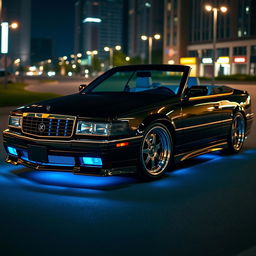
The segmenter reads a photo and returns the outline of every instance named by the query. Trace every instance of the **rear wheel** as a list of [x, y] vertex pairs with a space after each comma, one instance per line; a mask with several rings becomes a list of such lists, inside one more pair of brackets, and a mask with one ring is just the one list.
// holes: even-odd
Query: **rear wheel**
[[242, 148], [244, 143], [245, 137], [245, 120], [243, 116], [240, 112], [238, 112], [234, 114], [234, 115], [228, 138], [228, 152], [231, 153], [238, 153]]
[[170, 166], [172, 162], [172, 147], [173, 149], [172, 137], [167, 127], [160, 123], [154, 123], [148, 127], [145, 133], [140, 149], [139, 165], [140, 171], [140, 176], [145, 179], [150, 179], [152, 180], [160, 178]]

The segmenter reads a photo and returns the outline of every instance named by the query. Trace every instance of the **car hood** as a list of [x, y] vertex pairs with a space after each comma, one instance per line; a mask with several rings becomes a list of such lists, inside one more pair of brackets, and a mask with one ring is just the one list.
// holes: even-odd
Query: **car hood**
[[162, 95], [147, 93], [103, 93], [83, 94], [79, 93], [75, 94], [66, 96], [40, 102], [22, 107], [16, 110], [23, 112], [46, 113], [58, 114], [71, 115], [82, 117], [95, 118], [101, 118], [108, 119], [117, 117], [123, 114], [146, 110], [146, 109], [155, 108], [164, 103], [162, 102], [168, 101], [173, 97], [169, 95]]

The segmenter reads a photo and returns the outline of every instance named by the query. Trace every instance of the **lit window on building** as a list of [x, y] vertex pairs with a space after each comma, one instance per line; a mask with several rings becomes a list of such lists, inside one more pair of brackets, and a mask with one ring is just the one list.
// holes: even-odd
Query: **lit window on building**
[[239, 38], [242, 37], [242, 30], [240, 29], [238, 29], [238, 36]]
[[170, 13], [171, 9], [171, 5], [170, 1], [167, 5], [167, 9]]
[[147, 2], [145, 4], [146, 7], [150, 8], [151, 7], [151, 3]]

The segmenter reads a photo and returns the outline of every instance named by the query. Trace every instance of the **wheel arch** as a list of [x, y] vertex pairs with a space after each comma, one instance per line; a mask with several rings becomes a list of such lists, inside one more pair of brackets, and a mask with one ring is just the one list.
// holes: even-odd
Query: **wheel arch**
[[146, 128], [153, 123], [161, 123], [165, 125], [168, 129], [172, 136], [173, 142], [175, 146], [175, 135], [174, 137], [175, 129], [175, 125], [173, 121], [169, 119], [166, 115], [160, 114], [153, 114], [144, 119], [139, 126], [139, 129], [140, 133], [143, 133]]
[[245, 128], [247, 128], [247, 120], [245, 111], [242, 107], [238, 105], [237, 107], [233, 109], [232, 117], [237, 113], [239, 112], [240, 113], [243, 115], [245, 123]]

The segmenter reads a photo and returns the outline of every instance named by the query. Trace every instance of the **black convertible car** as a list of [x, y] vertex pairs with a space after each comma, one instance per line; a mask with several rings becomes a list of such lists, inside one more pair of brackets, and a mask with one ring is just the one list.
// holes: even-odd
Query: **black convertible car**
[[75, 174], [100, 175], [114, 175], [132, 173], [139, 173], [143, 178], [154, 179], [161, 177], [175, 162], [184, 160], [205, 153], [217, 150], [225, 149], [232, 153], [236, 153], [240, 151], [252, 124], [251, 102], [250, 97], [246, 91], [236, 90], [226, 86], [198, 85], [195, 80], [189, 78], [190, 67], [177, 65], [138, 65], [118, 67], [111, 69], [96, 79], [87, 86], [81, 85], [79, 93], [45, 101], [21, 107], [11, 112], [9, 119], [9, 128], [3, 132], [4, 146], [8, 155], [6, 161], [15, 165], [20, 164], [37, 169], [50, 170], [71, 171]]

